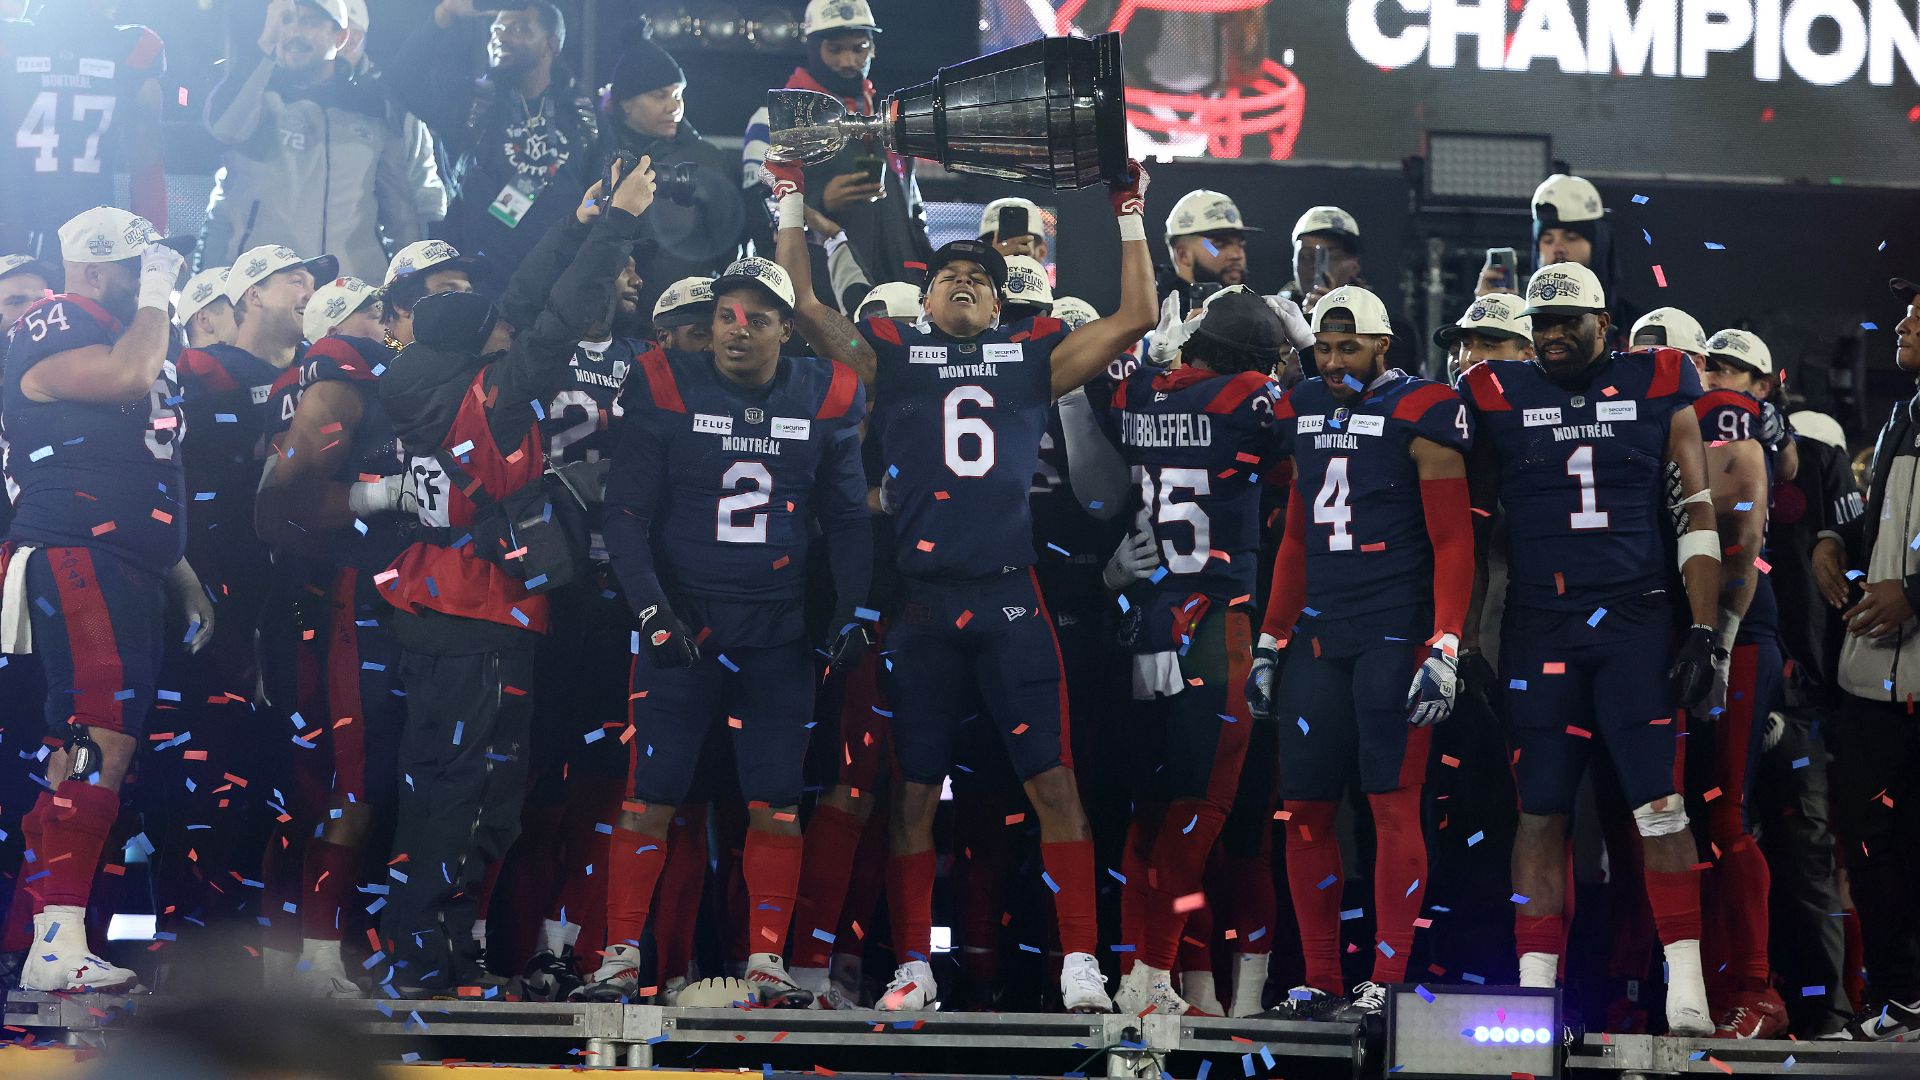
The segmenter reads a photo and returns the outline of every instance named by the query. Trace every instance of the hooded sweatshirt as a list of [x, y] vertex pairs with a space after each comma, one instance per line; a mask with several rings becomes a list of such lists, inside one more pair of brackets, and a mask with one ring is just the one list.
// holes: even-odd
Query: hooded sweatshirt
[[[1920, 534], [1920, 397], [1897, 403], [1875, 442], [1866, 513], [1823, 536], [1834, 535], [1847, 544], [1847, 567], [1866, 570], [1862, 582], [1899, 581], [1910, 605], [1920, 612], [1920, 552], [1913, 543]], [[1885, 640], [1846, 635], [1840, 651], [1838, 679], [1843, 691], [1861, 698], [1886, 702], [1907, 702], [1920, 695], [1920, 620], [1909, 617]]]

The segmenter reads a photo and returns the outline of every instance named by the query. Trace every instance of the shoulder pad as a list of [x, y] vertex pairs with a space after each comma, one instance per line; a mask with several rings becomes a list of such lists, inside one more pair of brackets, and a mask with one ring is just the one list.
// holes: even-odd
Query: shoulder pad
[[837, 361], [826, 361], [830, 369], [830, 379], [821, 403], [816, 413], [817, 419], [832, 419], [847, 416], [861, 389], [859, 378], [852, 369]]
[[1218, 380], [1219, 387], [1204, 407], [1204, 411], [1211, 414], [1224, 414], [1233, 412], [1250, 399], [1267, 391], [1274, 386], [1272, 382], [1263, 372], [1246, 371], [1225, 379]]
[[1437, 404], [1458, 402], [1460, 396], [1453, 390], [1443, 384], [1416, 378], [1409, 381], [1412, 385], [1405, 389], [1396, 403], [1392, 414], [1395, 419], [1407, 421], [1416, 421]]
[[1462, 379], [1462, 388], [1476, 409], [1486, 412], [1511, 411], [1513, 406], [1506, 396], [1505, 391], [1491, 365], [1498, 361], [1488, 361], [1476, 365], [1465, 373]]
[[898, 323], [889, 318], [881, 317], [863, 320], [856, 327], [871, 341], [876, 338], [894, 346], [900, 346], [903, 342]]
[[686, 413], [686, 407], [681, 397], [670, 359], [665, 349], [656, 346], [637, 358], [636, 363], [643, 378], [646, 394], [642, 398], [641, 384], [629, 377], [624, 394], [631, 394], [633, 399], [649, 402], [655, 407], [671, 412]]

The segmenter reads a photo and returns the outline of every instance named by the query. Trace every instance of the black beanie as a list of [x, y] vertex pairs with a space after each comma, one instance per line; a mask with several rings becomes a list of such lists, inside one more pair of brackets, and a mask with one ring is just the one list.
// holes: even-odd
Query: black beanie
[[611, 81], [610, 100], [615, 103], [667, 86], [687, 82], [683, 69], [668, 53], [645, 36], [634, 34], [629, 37], [627, 45], [615, 65]]
[[494, 305], [481, 294], [469, 292], [447, 292], [422, 298], [412, 308], [414, 339], [430, 347], [471, 355], [478, 355], [484, 347], [498, 318]]
[[1267, 370], [1279, 361], [1287, 344], [1284, 327], [1273, 310], [1262, 297], [1243, 287], [1217, 293], [1208, 303], [1201, 324], [1181, 348], [1190, 359], [1203, 361], [1215, 372], [1233, 374], [1248, 370]]

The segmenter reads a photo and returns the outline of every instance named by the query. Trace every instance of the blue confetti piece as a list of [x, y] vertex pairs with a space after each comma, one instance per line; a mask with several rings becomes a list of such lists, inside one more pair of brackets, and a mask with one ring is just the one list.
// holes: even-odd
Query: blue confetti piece
[[1110, 876], [1122, 885], [1127, 885], [1127, 878], [1119, 872], [1109, 867], [1106, 871]]
[[1197, 814], [1195, 814], [1182, 830], [1183, 835], [1190, 834], [1197, 824]]
[[1876, 323], [1868, 321], [1870, 322], [1862, 322], [1860, 325], [1862, 330], [1869, 331], [1874, 331], [1879, 329]]
[[1633, 195], [1631, 200], [1633, 203], [1642, 205], [1646, 204], [1649, 200], [1647, 196], [1640, 194]]
[[1607, 613], [1607, 609], [1603, 607], [1599, 607], [1589, 618], [1586, 623], [1591, 627], [1597, 627], [1600, 622], [1604, 619]]
[[1364, 908], [1356, 908], [1341, 911], [1339, 916], [1341, 921], [1349, 921], [1362, 918], [1364, 915]]
[[193, 501], [197, 502], [208, 501], [212, 501], [217, 497], [217, 492], [199, 492], [194, 494]]
[[729, 671], [737, 674], [740, 668], [733, 662], [723, 653], [721, 654], [716, 654], [715, 660]]
[[460, 745], [463, 737], [464, 727], [464, 721], [456, 721], [451, 743], [456, 746]]
[[547, 418], [541, 402], [537, 400], [530, 400], [529, 404], [536, 416], [537, 420], [543, 421]]
[[1485, 985], [1485, 978], [1476, 974], [1463, 972], [1461, 976], [1463, 981], [1474, 985]]
[[594, 729], [584, 734], [583, 741], [586, 744], [591, 744], [605, 737], [606, 733], [604, 729]]
[[1276, 1065], [1271, 1051], [1267, 1046], [1263, 1045], [1259, 1051], [1260, 1056], [1265, 1067], [1271, 1070]]
[[1432, 1004], [1435, 999], [1435, 995], [1427, 988], [1422, 984], [1417, 984], [1415, 988], [1416, 993], [1427, 1003]]
[[1048, 542], [1045, 546], [1063, 557], [1071, 558], [1071, 553], [1065, 549], [1054, 543]]
[[1803, 756], [1794, 760], [1791, 764], [1792, 769], [1799, 769], [1809, 767], [1811, 758]]
[[1714, 242], [1704, 242], [1704, 245], [1707, 250], [1720, 251], [1726, 250], [1725, 245]]
[[524, 582], [524, 588], [531, 592], [546, 583], [549, 575], [541, 574]]
[[1303, 734], [1310, 734], [1308, 722], [1302, 717], [1297, 717], [1296, 723]]
[[1826, 994], [1826, 986], [1806, 986], [1801, 989], [1801, 993], [1803, 997], [1820, 997]]
[[530, 621], [528, 617], [516, 606], [510, 609], [510, 614], [524, 627], [528, 626]]
[[1530, 898], [1516, 892], [1511, 895], [1510, 902], [1520, 905], [1524, 905], [1530, 902]]
[[1342, 377], [1343, 385], [1355, 392], [1359, 392], [1365, 390], [1365, 385], [1351, 374], [1347, 374]]
[[1050, 874], [1043, 870], [1042, 875], [1043, 882], [1050, 890], [1054, 894], [1059, 894], [1061, 890]]
[[116, 692], [113, 696], [115, 701], [125, 701], [133, 699], [136, 693], [133, 689], [124, 689]]
[[467, 440], [450, 448], [450, 452], [457, 457], [463, 457], [471, 452], [474, 448], [474, 444], [472, 440]]
[[1123, 613], [1130, 611], [1131, 606], [1128, 600], [1124, 594], [1120, 594], [1116, 598], [1119, 606]]
[[1735, 504], [1734, 509], [1740, 512], [1747, 512], [1751, 510], [1754, 504], [1750, 501], [1743, 501]]
[[813, 938], [829, 944], [835, 943], [836, 935], [820, 928], [816, 928], [811, 931]]
[[1864, 572], [1859, 570], [1848, 570], [1845, 575], [1849, 581], [1856, 581], [1865, 576]]
[[1649, 231], [1643, 228], [1643, 239], [1646, 244], [1651, 245], [1652, 241], [1651, 236]]
[[1337, 874], [1329, 874], [1316, 885], [1316, 889], [1323, 890], [1337, 883], [1339, 879]]
[[1156, 568], [1152, 574], [1147, 578], [1150, 583], [1157, 584], [1161, 582], [1169, 573], [1168, 569], [1164, 565]]
[[1477, 831], [1467, 839], [1467, 846], [1471, 847], [1484, 840], [1484, 831]]
[[[217, 423], [237, 423], [237, 418], [236, 414], [230, 413], [215, 413], [214, 418]], [[292, 452], [288, 451], [288, 457], [292, 456]]]
[[1203, 1059], [1200, 1064], [1195, 1080], [1206, 1080], [1210, 1072], [1211, 1066], [1211, 1059]]
[[29, 460], [36, 463], [53, 454], [54, 449], [50, 446], [44, 446], [34, 451], [29, 454]]
[[896, 478], [900, 475], [897, 466], [890, 465], [888, 468], [887, 473], [889, 477]]
[[1527, 681], [1522, 679], [1512, 679], [1509, 683], [1509, 689], [1517, 691], [1523, 691], [1527, 689]]
[[854, 610], [855, 617], [870, 622], [877, 622], [881, 616], [877, 610], [864, 607], [856, 607]]
[[55, 614], [55, 610], [51, 604], [43, 597], [35, 597], [35, 603], [46, 616], [51, 617]]
[[1311, 617], [1317, 617], [1320, 615], [1320, 611], [1311, 607], [1302, 607], [1302, 614]]
[[1395, 952], [1387, 941], [1381, 941], [1377, 943], [1377, 949], [1385, 956], [1390, 959], [1395, 956]]

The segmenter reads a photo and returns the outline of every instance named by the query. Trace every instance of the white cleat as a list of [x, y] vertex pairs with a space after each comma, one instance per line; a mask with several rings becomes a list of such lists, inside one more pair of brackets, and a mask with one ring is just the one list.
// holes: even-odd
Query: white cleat
[[1163, 1015], [1184, 1015], [1192, 1006], [1173, 989], [1170, 972], [1152, 968], [1137, 961], [1132, 970], [1123, 977], [1115, 997], [1116, 1011], [1137, 1017], [1155, 1013]]
[[879, 1011], [897, 1011], [916, 1012], [937, 1009], [938, 988], [929, 964], [925, 961], [910, 961], [897, 967], [894, 977], [875, 1006]]
[[305, 955], [295, 973], [295, 989], [302, 996], [320, 999], [357, 999], [365, 996], [359, 985], [354, 982], [345, 970], [337, 948], [329, 954]]
[[1104, 987], [1108, 978], [1102, 973], [1094, 955], [1083, 952], [1068, 953], [1063, 959], [1060, 980], [1063, 1007], [1070, 1013], [1111, 1013], [1115, 1006]]
[[610, 946], [603, 955], [603, 961], [590, 977], [587, 983], [573, 992], [572, 1000], [593, 1002], [638, 1004], [641, 957], [638, 948], [624, 943]]
[[1264, 953], [1252, 954], [1243, 953], [1236, 956], [1233, 996], [1231, 1006], [1231, 1015], [1236, 1018], [1259, 1015], [1263, 1010], [1264, 993], [1269, 974], [1270, 956]]
[[812, 992], [798, 984], [789, 974], [780, 955], [773, 953], [754, 953], [750, 958], [745, 980], [754, 990], [761, 1006], [776, 1008], [809, 1008], [816, 998]]
[[831, 986], [830, 995], [836, 1009], [857, 1009], [863, 1007], [861, 1003], [864, 997], [863, 962], [859, 955], [849, 953], [835, 952], [832, 957], [829, 970]]
[[1667, 962], [1668, 985], [1665, 1009], [1669, 1035], [1685, 1037], [1707, 1037], [1714, 1034], [1716, 1027], [1711, 1015], [1705, 990], [1699, 940], [1687, 939], [1665, 945], [1664, 950]]
[[51, 906], [33, 916], [33, 938], [22, 973], [22, 989], [46, 992], [123, 992], [133, 989], [139, 980], [136, 972], [115, 966], [93, 954], [87, 945], [84, 908], [76, 906]]
[[1214, 976], [1211, 971], [1192, 970], [1180, 972], [1179, 987], [1182, 998], [1186, 1000], [1194, 1013], [1212, 1016], [1225, 1016], [1225, 1010], [1218, 999]]
[[837, 1007], [829, 998], [831, 988], [830, 969], [822, 967], [794, 967], [787, 970], [793, 982], [813, 995], [813, 999], [808, 1008], [815, 1010], [830, 1010]]

